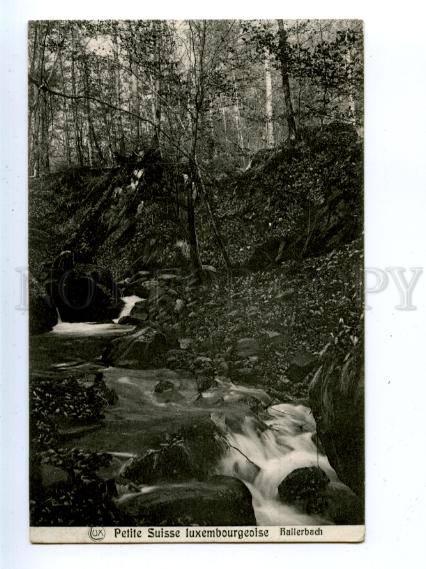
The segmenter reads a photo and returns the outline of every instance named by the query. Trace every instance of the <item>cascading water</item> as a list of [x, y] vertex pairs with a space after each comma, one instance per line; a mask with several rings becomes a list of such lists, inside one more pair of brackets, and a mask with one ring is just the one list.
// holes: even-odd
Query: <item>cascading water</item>
[[264, 422], [267, 428], [260, 428], [259, 422], [254, 417], [246, 416], [238, 432], [227, 432], [227, 438], [230, 448], [218, 467], [218, 473], [236, 477], [243, 481], [252, 493], [254, 509], [258, 525], [314, 525], [331, 523], [318, 516], [301, 513], [295, 508], [280, 501], [278, 487], [282, 480], [295, 469], [305, 467], [318, 466], [326, 473], [332, 483], [339, 482], [336, 473], [331, 467], [326, 456], [320, 454], [312, 438], [316, 430], [316, 425], [309, 408], [302, 405], [281, 404], [268, 408], [268, 417]]
[[135, 295], [134, 295], [121, 298], [124, 303], [124, 305], [118, 318], [114, 319], [111, 323], [81, 322], [62, 322], [58, 309], [58, 321], [52, 331], [53, 333], [77, 336], [104, 335], [114, 334], [120, 331], [128, 330], [128, 327], [116, 325], [122, 316], [128, 316], [131, 312], [134, 306], [141, 298]]
[[[327, 474], [331, 486], [348, 489], [339, 481], [326, 456], [319, 452], [313, 439], [316, 429], [315, 421], [309, 408], [303, 405], [283, 404], [270, 406], [260, 418], [248, 412], [243, 402], [248, 398], [252, 398], [267, 406], [271, 398], [260, 388], [239, 385], [217, 379], [215, 386], [199, 395], [193, 377], [181, 378], [169, 370], [124, 370], [117, 368], [102, 368], [108, 386], [118, 393], [120, 404], [109, 409], [105, 419], [105, 433], [101, 430], [86, 436], [86, 443], [92, 435], [95, 448], [103, 448], [117, 457], [120, 469], [141, 447], [140, 439], [151, 427], [157, 433], [163, 424], [172, 425], [175, 431], [190, 415], [196, 420], [207, 412], [225, 435], [230, 448], [212, 473], [236, 477], [242, 481], [251, 492], [257, 525], [322, 525], [336, 522], [316, 514], [311, 515], [298, 510], [295, 506], [283, 502], [279, 495], [278, 486], [294, 470], [306, 467], [319, 467]], [[62, 361], [52, 365], [62, 373], [64, 369], [98, 369], [100, 365], [96, 358], [101, 347], [98, 343], [104, 337], [128, 332], [133, 327], [117, 325], [119, 318], [129, 315], [140, 298], [136, 296], [123, 297], [124, 305], [120, 315], [114, 322], [101, 324], [87, 322], [73, 323], [61, 322], [60, 315], [52, 333], [44, 336], [47, 342], [60, 342], [52, 352], [53, 360], [60, 352]], [[155, 393], [154, 386], [168, 374], [172, 375], [178, 386], [174, 398], [165, 398]], [[154, 486], [141, 485], [139, 494], [153, 491]], [[119, 492], [120, 500], [128, 498], [128, 489], [124, 486]], [[140, 420], [140, 435], [134, 424]], [[72, 352], [64, 357], [68, 345]], [[119, 420], [120, 429], [112, 427]], [[90, 354], [85, 352], [93, 344]], [[75, 361], [75, 352], [79, 358]]]

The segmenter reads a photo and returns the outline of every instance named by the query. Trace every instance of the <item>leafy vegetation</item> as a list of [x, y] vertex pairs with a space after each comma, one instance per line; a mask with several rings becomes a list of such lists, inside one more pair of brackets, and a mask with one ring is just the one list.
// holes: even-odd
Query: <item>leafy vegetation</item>
[[[30, 25], [29, 95], [30, 109], [30, 249], [32, 334], [51, 330], [58, 310], [67, 322], [85, 320], [109, 323], [121, 308], [116, 294], [143, 298], [121, 322], [137, 329], [97, 354], [98, 362], [114, 365], [115, 356], [126, 367], [165, 366], [192, 372], [199, 396], [226, 381], [263, 389], [265, 401], [314, 403], [312, 407], [337, 470], [350, 479], [342, 448], [335, 452], [339, 428], [346, 445], [352, 426], [336, 424], [336, 408], [359, 428], [363, 338], [363, 245], [362, 24], [354, 21], [277, 21], [244, 21], [36, 22]], [[113, 525], [123, 521], [114, 505], [115, 482], [99, 474], [111, 464], [111, 455], [64, 447], [67, 435], [75, 429], [97, 428], [117, 396], [98, 378], [91, 384], [86, 377], [54, 377], [35, 373], [31, 380], [32, 520], [37, 525]], [[182, 462], [182, 477], [203, 477], [217, 458], [212, 433], [191, 426], [177, 432], [164, 446], [139, 457], [128, 471], [129, 479], [168, 478], [170, 461]], [[80, 303], [87, 294], [82, 283], [94, 283], [94, 309], [79, 313], [62, 298], [65, 274], [68, 299]], [[250, 413], [261, 413], [266, 402], [246, 397]], [[174, 392], [173, 382], [163, 381], [154, 393]], [[134, 342], [128, 359], [127, 342]]]

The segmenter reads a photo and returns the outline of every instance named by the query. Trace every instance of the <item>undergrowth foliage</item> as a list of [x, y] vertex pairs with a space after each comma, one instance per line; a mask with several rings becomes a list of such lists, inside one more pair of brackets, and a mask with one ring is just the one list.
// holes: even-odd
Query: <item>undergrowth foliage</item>
[[[118, 456], [71, 447], [75, 443], [99, 449], [110, 417], [107, 407], [115, 405], [123, 393], [91, 365], [139, 370], [167, 368], [193, 382], [194, 405], [207, 412], [233, 404], [224, 387], [244, 393], [234, 404], [261, 421], [267, 406], [284, 402], [308, 405], [313, 412], [322, 446], [339, 477], [360, 495], [363, 436], [363, 256], [362, 23], [357, 21], [212, 20], [148, 21], [36, 21], [29, 26], [29, 189], [30, 329], [35, 366], [30, 379], [31, 520], [34, 525], [136, 525], [119, 514], [120, 477], [125, 479]], [[157, 448], [140, 449], [126, 472], [131, 483], [156, 484], [164, 480], [207, 479], [225, 448], [223, 437], [213, 426], [194, 423], [160, 439]], [[162, 379], [151, 393], [167, 405], [184, 401], [182, 384]], [[108, 334], [67, 336], [64, 332], [81, 322], [105, 325]], [[317, 472], [305, 484], [314, 492]], [[347, 460], [348, 447], [356, 459], [356, 465]], [[250, 512], [252, 496], [244, 485]], [[120, 429], [118, 447], [124, 445]]]

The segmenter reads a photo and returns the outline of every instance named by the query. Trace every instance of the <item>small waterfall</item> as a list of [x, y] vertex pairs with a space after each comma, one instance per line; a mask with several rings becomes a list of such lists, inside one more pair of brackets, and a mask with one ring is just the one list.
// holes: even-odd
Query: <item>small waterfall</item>
[[281, 404], [268, 408], [269, 417], [264, 422], [268, 428], [266, 430], [259, 428], [259, 423], [255, 417], [246, 417], [239, 432], [228, 432], [227, 438], [231, 448], [218, 467], [219, 473], [236, 477], [243, 481], [251, 491], [256, 518], [259, 525], [314, 525], [328, 523], [319, 517], [302, 513], [291, 506], [281, 502], [278, 493], [278, 487], [282, 480], [295, 469], [305, 467], [318, 466], [326, 473], [331, 482], [338, 482], [337, 475], [330, 465], [326, 456], [320, 454], [312, 438], [316, 430], [315, 422], [309, 408], [302, 405]]
[[58, 308], [56, 306], [56, 310], [58, 321], [57, 319], [57, 324], [61, 324], [62, 322], [61, 316]]
[[131, 312], [133, 308], [136, 303], [142, 300], [141, 298], [135, 295], [131, 295], [131, 296], [124, 297], [123, 296], [121, 300], [125, 303], [120, 314], [117, 319], [113, 319], [113, 323], [118, 323], [119, 319], [126, 316], [130, 315]]
[[124, 305], [118, 318], [114, 319], [111, 323], [81, 322], [62, 322], [59, 312], [57, 309], [58, 318], [58, 322], [51, 331], [56, 334], [63, 334], [69, 336], [88, 336], [109, 335], [129, 331], [129, 326], [122, 326], [117, 324], [121, 317], [129, 315], [134, 306], [141, 298], [135, 295], [122, 298]]

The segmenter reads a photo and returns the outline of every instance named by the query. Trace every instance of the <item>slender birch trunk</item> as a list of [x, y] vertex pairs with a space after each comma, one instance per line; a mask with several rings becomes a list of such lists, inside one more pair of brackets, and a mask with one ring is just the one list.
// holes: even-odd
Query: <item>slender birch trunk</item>
[[288, 138], [291, 140], [295, 140], [297, 136], [297, 131], [291, 95], [288, 64], [288, 56], [287, 33], [282, 19], [278, 20], [279, 38], [279, 55], [283, 89], [284, 97], [285, 112], [288, 132]]
[[266, 142], [268, 147], [273, 147], [275, 143], [274, 137], [273, 116], [273, 102], [272, 81], [270, 65], [270, 55], [267, 51], [265, 54], [264, 66], [265, 74], [265, 105], [266, 127]]

